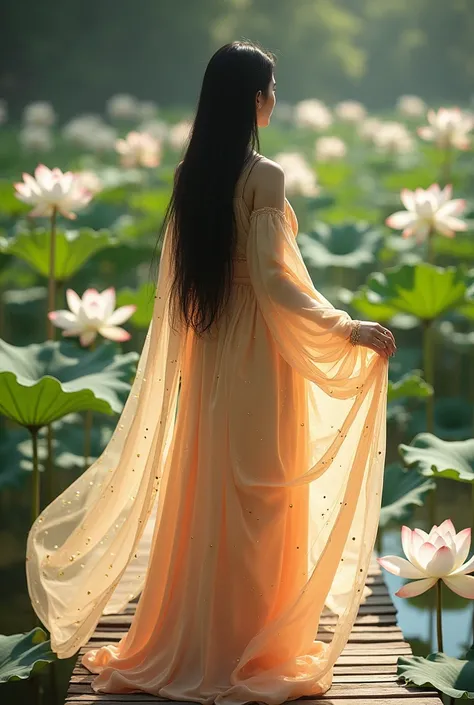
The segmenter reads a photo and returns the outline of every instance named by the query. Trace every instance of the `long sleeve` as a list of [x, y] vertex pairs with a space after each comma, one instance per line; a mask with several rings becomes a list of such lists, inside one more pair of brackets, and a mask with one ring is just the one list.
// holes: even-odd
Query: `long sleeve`
[[296, 242], [292, 229], [283, 212], [277, 208], [265, 207], [252, 212], [247, 247], [247, 254], [250, 275], [262, 314], [277, 344], [282, 357], [305, 377], [336, 398], [346, 398], [354, 395], [363, 383], [374, 366], [380, 367], [386, 365], [386, 361], [369, 349], [351, 345], [349, 338], [352, 327], [352, 320], [348, 313], [337, 309], [314, 287]]

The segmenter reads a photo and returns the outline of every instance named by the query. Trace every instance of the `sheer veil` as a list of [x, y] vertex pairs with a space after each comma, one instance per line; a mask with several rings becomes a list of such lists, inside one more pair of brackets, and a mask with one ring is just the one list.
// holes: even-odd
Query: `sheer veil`
[[61, 659], [69, 657], [88, 641], [102, 613], [118, 612], [141, 591], [144, 583], [153, 529], [158, 527], [167, 482], [179, 383], [182, 331], [172, 329], [169, 323], [170, 235], [172, 226], [170, 221], [164, 239], [152, 318], [138, 364], [135, 379], [113, 435], [100, 457], [71, 485], [43, 510], [30, 529], [27, 545], [26, 571], [29, 592], [35, 612], [50, 632], [52, 648]]

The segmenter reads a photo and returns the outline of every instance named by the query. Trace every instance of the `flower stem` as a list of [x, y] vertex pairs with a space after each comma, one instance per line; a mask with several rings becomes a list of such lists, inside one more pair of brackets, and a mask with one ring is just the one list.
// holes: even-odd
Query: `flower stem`
[[[48, 313], [54, 310], [55, 306], [55, 267], [56, 245], [56, 232], [57, 208], [53, 207], [51, 218], [50, 246], [49, 259], [48, 293]], [[54, 340], [55, 336], [55, 328], [52, 321], [48, 319], [48, 340]]]
[[[85, 412], [84, 427], [84, 465], [83, 463], [84, 470], [88, 468], [91, 445], [91, 433], [93, 418], [93, 414], [92, 410], [88, 410]], [[91, 352], [95, 346], [95, 341], [93, 341], [90, 346]]]
[[434, 264], [435, 255], [434, 250], [434, 230], [433, 232], [432, 228], [428, 234], [427, 241], [427, 262], [430, 264]]
[[30, 427], [29, 429], [32, 440], [32, 458], [33, 462], [32, 479], [31, 513], [32, 524], [36, 519], [40, 512], [40, 477], [38, 459], [38, 427]]
[[[434, 382], [434, 345], [432, 331], [432, 320], [423, 320], [423, 363], [425, 380], [433, 387]], [[428, 433], [433, 433], [434, 429], [434, 394], [426, 398], [426, 425]]]
[[441, 589], [442, 581], [438, 580], [436, 584], [437, 598], [437, 633], [438, 651], [443, 653], [443, 645], [442, 622], [442, 593]]
[[[423, 328], [423, 363], [425, 380], [433, 387], [434, 381], [434, 345], [432, 331], [432, 320], [425, 320], [422, 322]], [[434, 433], [434, 394], [426, 398], [426, 429], [428, 433]], [[434, 525], [436, 517], [436, 489], [429, 494], [428, 505], [428, 512], [430, 525]]]

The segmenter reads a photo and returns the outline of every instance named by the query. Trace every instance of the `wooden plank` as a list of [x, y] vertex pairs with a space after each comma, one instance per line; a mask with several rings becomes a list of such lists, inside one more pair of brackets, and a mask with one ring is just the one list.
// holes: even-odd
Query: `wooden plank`
[[[348, 641], [334, 666], [333, 684], [327, 694], [316, 699], [307, 697], [291, 702], [303, 705], [319, 705], [323, 700], [326, 705], [410, 705], [443, 705], [434, 689], [407, 688], [397, 677], [397, 663], [399, 656], [412, 654], [411, 646], [405, 641], [396, 619], [397, 611], [392, 601], [379, 566], [375, 561], [370, 567], [366, 582], [371, 593], [361, 604]], [[168, 705], [181, 705], [179, 703], [138, 691], [125, 694], [97, 694], [92, 691], [91, 684], [94, 677], [80, 662], [81, 656], [90, 649], [118, 642], [130, 628], [136, 609], [137, 599], [120, 614], [102, 616], [88, 644], [79, 651], [78, 660], [73, 671], [66, 701], [67, 705], [95, 705], [101, 702], [105, 705], [132, 705], [140, 703], [164, 702]], [[321, 616], [317, 639], [326, 642], [331, 641], [339, 616], [326, 609]]]

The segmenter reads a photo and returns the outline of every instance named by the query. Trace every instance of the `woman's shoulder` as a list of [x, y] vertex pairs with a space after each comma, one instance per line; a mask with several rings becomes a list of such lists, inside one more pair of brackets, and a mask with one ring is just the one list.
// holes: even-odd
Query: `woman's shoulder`
[[254, 171], [258, 170], [257, 173], [261, 176], [265, 178], [273, 178], [277, 181], [283, 177], [284, 177], [284, 173], [283, 169], [280, 164], [262, 155], [258, 155], [259, 158], [255, 167]]
[[254, 190], [254, 210], [266, 206], [279, 208], [283, 210], [285, 201], [284, 172], [280, 164], [264, 156], [254, 170], [255, 172], [253, 184]]

